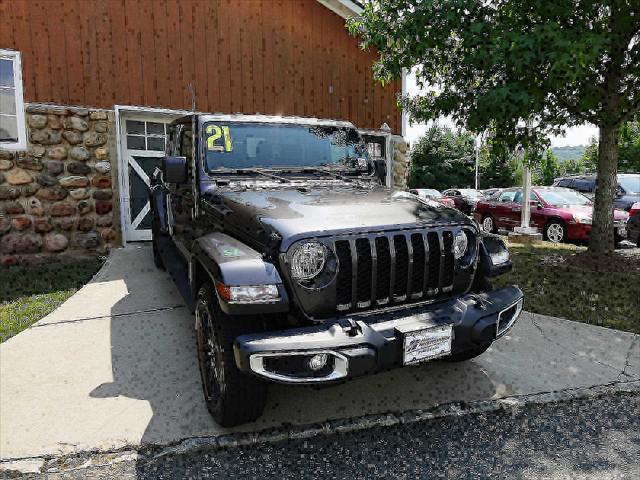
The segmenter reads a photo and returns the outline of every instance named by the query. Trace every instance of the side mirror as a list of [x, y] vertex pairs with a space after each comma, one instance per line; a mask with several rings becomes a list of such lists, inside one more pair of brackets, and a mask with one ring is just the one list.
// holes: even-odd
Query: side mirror
[[543, 209], [543, 206], [541, 202], [539, 200], [536, 204], [536, 208], [539, 210]]
[[187, 172], [186, 157], [178, 157], [170, 156], [162, 158], [161, 169], [163, 174], [163, 178], [166, 183], [180, 184], [186, 182], [187, 178]]

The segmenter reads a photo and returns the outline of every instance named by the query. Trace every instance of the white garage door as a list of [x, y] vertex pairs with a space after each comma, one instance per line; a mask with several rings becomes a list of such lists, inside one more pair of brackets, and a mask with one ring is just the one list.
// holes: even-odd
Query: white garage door
[[160, 159], [164, 156], [165, 144], [167, 136], [167, 124], [183, 114], [167, 114], [132, 112], [120, 112], [120, 144], [121, 158], [119, 172], [121, 189], [120, 196], [124, 237], [126, 241], [143, 241], [151, 239], [151, 220], [149, 199], [150, 179], [155, 169], [160, 163]]

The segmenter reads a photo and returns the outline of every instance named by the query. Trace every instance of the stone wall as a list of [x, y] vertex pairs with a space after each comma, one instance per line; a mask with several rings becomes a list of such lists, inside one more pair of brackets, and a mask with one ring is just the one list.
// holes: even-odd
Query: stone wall
[[402, 136], [396, 135], [391, 136], [392, 158], [392, 170], [393, 186], [397, 189], [402, 190], [406, 189], [410, 159], [408, 151], [409, 147], [408, 143]]
[[0, 151], [0, 264], [30, 263], [45, 260], [53, 256], [76, 256], [80, 254], [103, 255], [119, 241], [118, 222], [114, 209], [116, 180], [115, 175], [116, 166], [114, 113], [110, 111], [40, 105], [27, 105], [26, 112], [29, 142], [27, 151], [21, 152]]

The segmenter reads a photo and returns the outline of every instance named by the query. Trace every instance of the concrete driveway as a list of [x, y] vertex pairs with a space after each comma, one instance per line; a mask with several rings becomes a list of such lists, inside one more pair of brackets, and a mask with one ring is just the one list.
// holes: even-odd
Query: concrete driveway
[[[106, 450], [144, 444], [165, 444], [189, 437], [230, 433], [212, 422], [202, 400], [195, 350], [194, 317], [188, 312], [168, 275], [153, 268], [149, 246], [131, 246], [114, 252], [97, 276], [57, 310], [26, 331], [0, 345], [0, 459], [4, 460], [99, 449]], [[237, 430], [252, 431], [285, 424], [305, 424], [369, 414], [429, 408], [447, 402], [493, 399], [508, 395], [537, 393], [640, 379], [640, 345], [639, 336], [553, 318], [525, 313], [510, 333], [479, 358], [465, 364], [429, 363], [352, 381], [342, 385], [322, 389], [271, 385], [268, 404], [261, 420]]]

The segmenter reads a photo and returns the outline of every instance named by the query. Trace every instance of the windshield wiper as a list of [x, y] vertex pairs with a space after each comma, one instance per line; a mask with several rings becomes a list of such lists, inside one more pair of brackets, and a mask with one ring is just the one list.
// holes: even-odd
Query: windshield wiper
[[305, 172], [305, 171], [312, 172], [317, 172], [322, 173], [347, 182], [351, 182], [352, 179], [344, 176], [329, 169], [320, 167], [303, 167], [302, 171]]
[[271, 173], [267, 170], [260, 168], [238, 168], [234, 169], [228, 168], [216, 170], [221, 173], [251, 174], [256, 174], [276, 180], [282, 183], [291, 183], [291, 180]]

